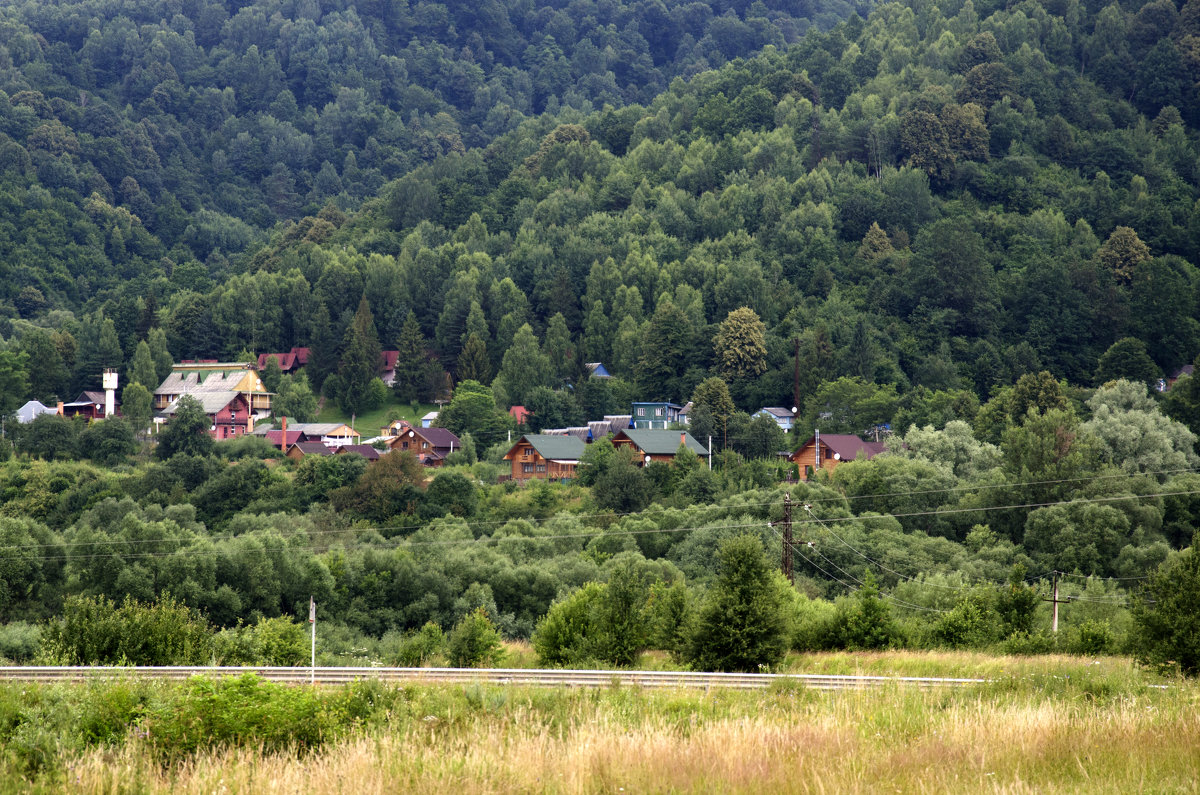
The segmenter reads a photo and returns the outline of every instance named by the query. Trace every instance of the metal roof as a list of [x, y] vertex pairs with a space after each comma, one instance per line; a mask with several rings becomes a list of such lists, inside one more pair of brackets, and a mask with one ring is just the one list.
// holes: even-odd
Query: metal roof
[[569, 435], [553, 436], [542, 434], [529, 434], [521, 437], [509, 452], [523, 441], [528, 442], [537, 452], [540, 456], [546, 459], [561, 461], [577, 462], [586, 448], [585, 443], [577, 437]]
[[655, 455], [674, 455], [682, 443], [686, 444], [687, 448], [698, 455], [707, 455], [709, 451], [686, 431], [641, 429], [626, 429], [617, 435], [628, 437], [644, 454]]

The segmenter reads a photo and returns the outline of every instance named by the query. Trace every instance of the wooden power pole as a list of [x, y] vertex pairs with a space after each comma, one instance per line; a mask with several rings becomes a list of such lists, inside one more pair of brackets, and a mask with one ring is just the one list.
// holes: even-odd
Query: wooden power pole
[[1065, 599], [1059, 599], [1059, 572], [1053, 570], [1052, 575], [1052, 595], [1048, 600], [1043, 596], [1043, 600], [1051, 602], [1053, 606], [1052, 611], [1052, 632], [1056, 634], [1058, 632], [1059, 618], [1059, 604], [1064, 604], [1072, 601], [1069, 597]]
[[782, 565], [784, 575], [794, 584], [792, 545], [793, 541], [792, 530], [792, 505], [789, 493], [784, 493], [783, 536]]

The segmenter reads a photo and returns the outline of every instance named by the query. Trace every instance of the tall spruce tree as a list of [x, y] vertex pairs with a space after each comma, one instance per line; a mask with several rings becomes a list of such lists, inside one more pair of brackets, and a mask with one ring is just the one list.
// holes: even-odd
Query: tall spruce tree
[[397, 344], [398, 355], [393, 390], [395, 397], [404, 404], [417, 401], [427, 396], [431, 380], [430, 371], [435, 365], [429, 361], [428, 345], [414, 312], [410, 311], [402, 327]]
[[381, 361], [381, 347], [368, 301], [364, 295], [361, 299], [345, 340], [345, 349], [339, 369], [341, 388], [338, 398], [339, 405], [345, 413], [357, 413], [369, 405], [368, 387], [378, 375]]

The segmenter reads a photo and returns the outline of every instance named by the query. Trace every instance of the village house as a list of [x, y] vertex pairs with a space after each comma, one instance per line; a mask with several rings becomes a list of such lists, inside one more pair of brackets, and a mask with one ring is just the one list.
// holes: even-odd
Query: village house
[[348, 445], [344, 445], [334, 448], [336, 454], [357, 454], [370, 461], [378, 460], [381, 456], [381, 452], [371, 444], [352, 444]]
[[204, 399], [203, 395], [222, 395], [235, 394], [243, 397], [252, 417], [243, 416], [248, 431], [253, 429], [253, 421], [266, 418], [270, 414], [272, 394], [267, 391], [252, 363], [185, 362], [173, 366], [171, 373], [154, 392], [154, 410], [166, 415], [166, 409], [184, 395], [190, 395], [211, 406], [217, 398]]
[[310, 348], [293, 347], [289, 353], [264, 353], [258, 355], [257, 364], [257, 369], [260, 373], [266, 368], [268, 360], [274, 357], [279, 364], [281, 371], [285, 374], [293, 374], [307, 364]]
[[681, 423], [680, 413], [684, 407], [670, 402], [660, 401], [658, 402], [636, 402], [632, 404], [633, 427], [639, 429], [666, 429], [675, 424]]
[[[230, 391], [222, 392], [201, 392], [190, 396], [198, 402], [210, 422], [209, 434], [217, 441], [241, 436], [251, 433], [254, 420], [245, 395]], [[159, 414], [163, 421], [169, 422], [179, 408], [179, 397], [161, 410]]]
[[411, 452], [426, 467], [439, 467], [444, 463], [444, 459], [452, 452], [462, 448], [462, 442], [454, 433], [442, 428], [421, 428], [411, 428], [404, 434], [388, 441], [389, 449]]
[[289, 458], [295, 460], [301, 460], [308, 455], [327, 456], [334, 454], [334, 449], [325, 445], [318, 441], [309, 441], [307, 442], [298, 442], [290, 446], [285, 455]]
[[709, 452], [707, 448], [685, 431], [640, 429], [628, 429], [618, 432], [612, 439], [613, 445], [618, 448], [628, 447], [633, 449], [636, 456], [635, 461], [640, 467], [656, 461], [670, 463], [682, 444], [699, 456], [707, 456]]
[[779, 407], [763, 407], [751, 417], [766, 416], [770, 418], [786, 433], [790, 432], [793, 426], [794, 414], [790, 409]]
[[30, 400], [15, 411], [16, 418], [19, 423], [26, 424], [33, 421], [37, 416], [46, 415], [55, 415], [59, 413], [56, 408], [46, 406], [39, 401], [35, 400]]
[[74, 401], [61, 404], [57, 412], [66, 417], [83, 416], [89, 419], [102, 419], [106, 418], [106, 394], [102, 391], [85, 390]]
[[884, 451], [884, 444], [880, 442], [868, 442], [855, 435], [845, 434], [824, 434], [810, 438], [788, 458], [799, 466], [801, 479], [809, 480], [817, 470], [822, 469], [832, 472], [840, 463], [862, 459], [867, 460]]
[[523, 482], [533, 479], [552, 480], [565, 480], [574, 478], [579, 461], [586, 447], [585, 443], [573, 435], [554, 436], [539, 434], [530, 434], [522, 436], [503, 458], [511, 462], [511, 476], [514, 481]]

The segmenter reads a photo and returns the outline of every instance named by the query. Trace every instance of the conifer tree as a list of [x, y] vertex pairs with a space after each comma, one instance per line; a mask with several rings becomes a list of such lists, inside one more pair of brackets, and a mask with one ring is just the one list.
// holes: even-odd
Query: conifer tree
[[483, 340], [473, 332], [467, 338], [458, 359], [458, 379], [463, 380], [474, 380], [486, 384], [490, 382], [491, 374], [491, 365], [486, 346]]
[[338, 398], [339, 405], [345, 413], [355, 413], [367, 408], [370, 399], [368, 391], [369, 385], [378, 375], [381, 358], [381, 348], [368, 302], [364, 294], [361, 299], [350, 328], [346, 336], [345, 350], [339, 369], [341, 388]]
[[402, 327], [397, 345], [398, 354], [393, 391], [396, 398], [404, 404], [419, 400], [426, 396], [428, 384], [431, 382], [430, 371], [435, 365], [429, 361], [427, 341], [422, 333], [420, 325], [414, 312], [410, 311]]

